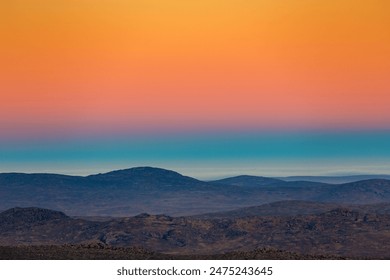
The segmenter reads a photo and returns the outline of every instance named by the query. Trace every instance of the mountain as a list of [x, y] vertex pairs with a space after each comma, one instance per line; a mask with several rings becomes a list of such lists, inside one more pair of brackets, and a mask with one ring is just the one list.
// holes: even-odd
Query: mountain
[[0, 221], [3, 225], [3, 223], [9, 223], [13, 224], [15, 221], [24, 223], [29, 222], [37, 222], [53, 220], [59, 219], [68, 218], [64, 213], [57, 211], [47, 209], [43, 209], [35, 207], [25, 208], [20, 208], [16, 207], [18, 208], [13, 208], [6, 211], [0, 213]]
[[267, 186], [271, 185], [284, 183], [284, 181], [282, 180], [277, 179], [258, 176], [241, 175], [241, 176], [230, 177], [228, 178], [212, 181], [211, 182], [211, 183], [218, 184], [231, 185], [243, 187], [258, 187]]
[[215, 185], [182, 175], [176, 172], [159, 168], [145, 167], [139, 167], [83, 177], [79, 176], [69, 176], [53, 174], [31, 174], [9, 173], [0, 174], [0, 211], [13, 207], [39, 207], [62, 211], [74, 216], [123, 216], [134, 215], [145, 212], [158, 214], [163, 213], [173, 215], [181, 215], [201, 213], [211, 211], [226, 210], [240, 207], [242, 200], [236, 199], [241, 189], [234, 186]]
[[380, 179], [372, 179], [370, 180], [366, 180], [343, 184], [337, 185], [337, 187], [330, 189], [317, 199], [317, 200], [341, 203], [345, 202], [353, 204], [365, 204], [378, 203], [390, 201], [390, 180]]
[[265, 204], [257, 206], [247, 207], [237, 209], [229, 211], [210, 213], [203, 214], [194, 216], [194, 217], [202, 219], [216, 219], [233, 218], [237, 218], [259, 216], [288, 216], [309, 215], [321, 213], [340, 207], [340, 204], [332, 203], [326, 203], [310, 201], [290, 200], [285, 201], [279, 201]]
[[329, 184], [306, 181], [295, 181], [287, 182], [271, 178], [248, 176], [239, 176], [211, 182], [206, 182], [182, 175], [176, 172], [159, 168], [145, 167], [137, 167], [83, 177], [52, 174], [36, 174], [6, 173], [0, 174], [0, 211], [15, 207], [35, 207], [51, 209], [64, 212], [71, 216], [110, 216], [119, 217], [136, 215], [140, 213], [165, 214], [172, 216], [186, 216], [233, 210], [245, 207], [256, 206], [279, 201], [294, 200], [334, 203], [339, 204], [362, 204], [385, 203], [390, 202], [390, 180], [368, 180], [344, 184]]
[[165, 188], [168, 190], [180, 190], [184, 187], [198, 187], [205, 183], [190, 177], [185, 176], [173, 171], [159, 168], [147, 167], [135, 167], [135, 168], [119, 170], [101, 174], [87, 176], [86, 179], [92, 182], [95, 182], [99, 184], [105, 183], [118, 186], [124, 186], [134, 188], [145, 189]]
[[7, 229], [13, 229], [16, 227], [30, 227], [34, 225], [45, 223], [50, 221], [63, 220], [70, 219], [64, 213], [57, 211], [32, 207], [30, 208], [13, 208], [6, 211], [0, 213], [0, 226], [3, 231]]
[[[7, 227], [0, 226], [0, 246], [41, 245], [64, 245], [99, 244], [116, 248], [128, 248], [141, 247], [148, 251], [177, 255], [201, 255], [220, 254], [239, 251], [246, 252], [261, 248], [269, 248], [301, 254], [318, 255], [333, 255], [338, 257], [390, 259], [390, 244], [389, 240], [390, 222], [390, 215], [386, 214], [367, 213], [339, 207], [328, 211], [312, 215], [282, 217], [278, 216], [260, 216], [201, 219], [189, 217], [176, 218], [163, 215], [154, 215], [144, 214], [133, 217], [119, 218], [103, 222], [95, 222], [71, 218], [55, 211], [40, 209], [11, 209], [0, 214], [0, 219], [7, 217]], [[29, 217], [21, 224], [20, 217]]]
[[366, 204], [361, 205], [353, 204], [338, 203], [292, 200], [286, 201], [279, 201], [267, 204], [256, 206], [240, 208], [235, 210], [221, 212], [209, 213], [193, 216], [194, 218], [205, 219], [213, 219], [236, 218], [259, 216], [270, 216], [287, 217], [318, 214], [333, 210], [334, 209], [342, 207], [355, 211], [365, 213], [382, 214], [386, 214], [390, 215], [390, 203]]
[[33, 187], [37, 188], [42, 187], [48, 187], [52, 186], [61, 187], [71, 186], [88, 185], [88, 181], [85, 177], [54, 174], [43, 174], [38, 173], [34, 174], [16, 173], [0, 173], [0, 186], [15, 187], [19, 187], [23, 186], [28, 187]]
[[383, 179], [390, 180], [390, 175], [382, 175], [376, 174], [378, 175], [361, 175], [339, 176], [296, 176], [280, 177], [274, 178], [281, 180], [290, 182], [291, 181], [307, 181], [320, 182], [330, 184], [341, 184], [350, 183], [358, 181], [374, 179]]
[[325, 183], [314, 181], [297, 180], [291, 181], [286, 181], [279, 179], [259, 176], [241, 175], [240, 176], [230, 177], [218, 180], [209, 181], [209, 183], [235, 186], [249, 188], [259, 188], [270, 187], [274, 186], [278, 188], [282, 187], [285, 188], [294, 187], [298, 188], [307, 187], [312, 187], [316, 186], [317, 187], [321, 186], [330, 185]]
[[4, 173], [0, 174], [0, 186], [11, 186], [18, 187], [22, 186], [39, 187], [51, 187], [51, 186], [67, 188], [75, 186], [80, 187], [95, 187], [111, 185], [118, 186], [123, 186], [135, 188], [160, 187], [195, 186], [202, 182], [193, 178], [182, 175], [176, 172], [159, 168], [145, 167], [137, 167], [133, 168], [114, 171], [102, 174], [90, 175], [85, 177], [79, 176], [73, 176], [53, 174], [35, 174], [13, 173]]

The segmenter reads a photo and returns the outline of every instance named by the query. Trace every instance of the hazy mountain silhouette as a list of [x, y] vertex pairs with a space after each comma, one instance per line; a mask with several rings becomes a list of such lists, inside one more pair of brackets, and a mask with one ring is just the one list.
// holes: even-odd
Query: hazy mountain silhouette
[[167, 190], [182, 189], [185, 187], [199, 187], [205, 183], [187, 176], [184, 176], [174, 171], [159, 168], [147, 167], [137, 167], [134, 168], [119, 170], [101, 174], [87, 176], [86, 179], [90, 181], [102, 184], [102, 183], [107, 184], [106, 183], [118, 186], [123, 186], [140, 189], [144, 189], [148, 188], [153, 189], [158, 188], [156, 189], [166, 188]]
[[228, 185], [232, 185], [244, 187], [258, 187], [267, 186], [275, 184], [280, 184], [284, 182], [283, 180], [276, 179], [272, 178], [257, 176], [241, 175], [239, 176], [231, 177], [223, 179], [213, 181], [209, 181], [212, 183]]
[[36, 207], [52, 209], [62, 211], [72, 216], [125, 216], [136, 215], [140, 213], [165, 214], [173, 216], [184, 216], [215, 212], [226, 211], [280, 201], [289, 200], [299, 200], [321, 202], [330, 202], [340, 204], [366, 204], [390, 202], [390, 181], [381, 179], [363, 181], [344, 184], [329, 184], [305, 181], [297, 181], [287, 182], [271, 178], [250, 176], [239, 176], [211, 182], [202, 181], [182, 175], [176, 172], [159, 168], [145, 167], [138, 167], [83, 177], [52, 174], [36, 174], [6, 173], [0, 174], [0, 210], [4, 210], [14, 207]]
[[83, 177], [79, 176], [69, 176], [53, 174], [32, 174], [10, 173], [0, 174], [0, 206], [2, 210], [13, 207], [39, 207], [60, 210], [75, 216], [96, 216], [103, 215], [124, 216], [133, 215], [144, 212], [155, 213], [165, 213], [175, 215], [181, 215], [236, 208], [241, 206], [242, 200], [236, 199], [241, 190], [234, 186], [215, 185], [182, 175], [176, 172], [158, 168], [144, 167], [138, 167]]
[[383, 175], [376, 174], [372, 175], [360, 175], [338, 176], [295, 176], [281, 177], [277, 177], [274, 179], [279, 179], [285, 181], [309, 181], [326, 183], [331, 184], [339, 184], [350, 183], [358, 181], [376, 179], [383, 179], [390, 180], [390, 175]]

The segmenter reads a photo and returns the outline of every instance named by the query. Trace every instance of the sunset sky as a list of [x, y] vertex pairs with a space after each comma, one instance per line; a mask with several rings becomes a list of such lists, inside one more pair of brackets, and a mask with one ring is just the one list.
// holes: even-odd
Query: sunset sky
[[141, 165], [151, 165], [174, 169], [202, 179], [243, 173], [269, 176], [372, 173], [390, 173], [390, 97], [390, 1], [382, 0], [138, 0], [0, 0], [0, 171], [53, 172], [72, 174], [86, 174]]

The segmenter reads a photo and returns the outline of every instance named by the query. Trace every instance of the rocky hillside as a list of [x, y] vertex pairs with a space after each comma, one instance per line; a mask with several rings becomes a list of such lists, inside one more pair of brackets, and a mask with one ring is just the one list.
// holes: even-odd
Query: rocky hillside
[[[80, 219], [73, 219], [55, 211], [35, 209], [12, 209], [0, 214], [0, 246], [37, 245], [94, 244], [99, 243], [118, 248], [142, 247], [147, 250], [159, 253], [179, 255], [213, 255], [241, 251], [246, 252], [251, 251], [255, 248], [270, 248], [305, 255], [333, 255], [338, 257], [357, 258], [390, 258], [390, 214], [366, 213], [343, 208], [337, 208], [330, 211], [313, 215], [289, 216], [260, 216], [202, 219], [187, 217], [176, 218], [163, 215], [152, 215], [144, 214], [133, 217], [116, 219], [99, 222]], [[24, 222], [20, 222], [19, 216], [24, 216]]]

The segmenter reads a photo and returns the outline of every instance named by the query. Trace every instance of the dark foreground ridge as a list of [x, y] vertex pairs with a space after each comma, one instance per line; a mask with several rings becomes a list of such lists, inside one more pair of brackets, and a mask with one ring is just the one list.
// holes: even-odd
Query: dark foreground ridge
[[[18, 208], [8, 210], [0, 214], [0, 245], [5, 258], [13, 258], [18, 255], [27, 258], [50, 258], [58, 254], [58, 258], [78, 258], [83, 251], [89, 258], [97, 258], [98, 251], [102, 253], [102, 258], [133, 258], [132, 251], [135, 258], [167, 258], [167, 256], [178, 258], [203, 258], [208, 255], [217, 258], [273, 258], [272, 254], [260, 254], [264, 248], [272, 248], [280, 253], [274, 258], [321, 258], [318, 256], [335, 256], [331, 258], [370, 259], [390, 259], [390, 215], [341, 207], [316, 214], [288, 216], [258, 216], [222, 215], [216, 218], [180, 217], [176, 218], [165, 215], [155, 215], [143, 214], [131, 217], [99, 221], [71, 218], [60, 212], [44, 209], [28, 208], [24, 209]], [[140, 251], [133, 249], [140, 246], [145, 249]], [[84, 244], [101, 244], [96, 247]], [[52, 252], [47, 256], [45, 252]], [[113, 252], [115, 256], [109, 256]]]
[[100, 243], [95, 244], [47, 246], [18, 246], [14, 247], [8, 246], [0, 246], [0, 259], [3, 260], [324, 260], [347, 259], [345, 258], [328, 255], [308, 255], [282, 251], [268, 248], [258, 249], [246, 252], [231, 252], [224, 254], [200, 255], [184, 255], [164, 254], [150, 251], [140, 248], [125, 248], [111, 247]]

